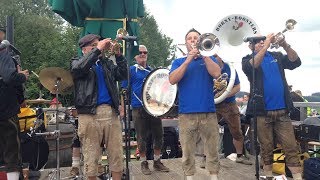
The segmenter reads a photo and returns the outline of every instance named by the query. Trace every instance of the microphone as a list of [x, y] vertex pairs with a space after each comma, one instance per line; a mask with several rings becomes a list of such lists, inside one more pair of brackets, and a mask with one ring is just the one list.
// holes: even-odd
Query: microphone
[[3, 40], [0, 44], [0, 51], [4, 49], [5, 49], [10, 46], [10, 42], [6, 40]]
[[21, 55], [21, 52], [15, 47], [11, 44], [10, 43], [8, 40], [3, 40], [0, 45], [0, 51], [7, 48], [8, 47], [18, 55]]
[[119, 33], [116, 37], [117, 39], [127, 41], [137, 41], [138, 39], [138, 37], [134, 36], [124, 36], [120, 34]]
[[254, 36], [252, 37], [246, 37], [242, 40], [245, 42], [247, 42], [256, 43], [262, 41], [260, 40], [264, 40], [267, 38], [264, 36]]

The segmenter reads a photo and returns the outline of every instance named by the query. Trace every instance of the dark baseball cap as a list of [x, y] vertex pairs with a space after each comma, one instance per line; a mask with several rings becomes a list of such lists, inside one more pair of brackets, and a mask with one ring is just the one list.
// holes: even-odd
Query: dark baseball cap
[[93, 41], [97, 39], [99, 40], [101, 37], [98, 35], [92, 34], [88, 34], [84, 36], [79, 40], [79, 47], [81, 48], [86, 46], [93, 42]]

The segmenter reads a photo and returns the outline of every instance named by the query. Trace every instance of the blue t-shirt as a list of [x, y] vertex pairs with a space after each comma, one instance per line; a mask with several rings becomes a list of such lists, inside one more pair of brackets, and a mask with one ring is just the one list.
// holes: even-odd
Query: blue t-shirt
[[110, 95], [109, 94], [107, 87], [107, 85], [105, 81], [104, 75], [104, 71], [101, 64], [100, 65], [99, 59], [96, 64], [94, 66], [96, 73], [98, 89], [97, 105], [106, 104], [112, 104], [112, 100]]
[[[201, 113], [214, 112], [216, 111], [214, 102], [213, 83], [213, 78], [208, 72], [204, 60], [200, 57], [193, 61], [189, 64], [185, 73], [182, 79], [178, 82], [179, 100], [179, 113]], [[187, 57], [183, 57], [175, 60], [172, 64], [170, 72], [171, 73], [184, 63]], [[217, 63], [217, 60], [213, 57], [210, 58]]]
[[279, 68], [277, 61], [279, 60], [273, 58], [271, 54], [267, 52], [265, 55], [263, 60], [261, 64], [261, 67], [263, 71], [264, 92], [265, 109], [268, 110], [276, 110], [283, 109], [287, 106], [285, 106], [284, 87]]
[[[230, 80], [231, 74], [230, 66], [228, 64], [224, 63], [224, 65], [222, 69], [221, 70], [221, 74], [226, 73], [228, 74], [228, 80], [227, 78], [228, 85]], [[224, 100], [223, 102], [231, 103], [229, 102], [235, 102], [235, 95], [230, 97], [229, 97]], [[238, 85], [240, 83], [238, 75], [236, 71], [235, 70], [236, 74], [234, 84], [234, 85]]]
[[[142, 107], [142, 92], [143, 84], [144, 80], [149, 73], [150, 73], [151, 69], [148, 65], [146, 68], [146, 70], [142, 70], [133, 65], [134, 66], [130, 66], [130, 74], [131, 90], [132, 88], [131, 95], [131, 106], [135, 108], [140, 107]], [[122, 88], [127, 88], [128, 82], [127, 80], [123, 81], [122, 82]], [[134, 94], [135, 92], [135, 96]]]

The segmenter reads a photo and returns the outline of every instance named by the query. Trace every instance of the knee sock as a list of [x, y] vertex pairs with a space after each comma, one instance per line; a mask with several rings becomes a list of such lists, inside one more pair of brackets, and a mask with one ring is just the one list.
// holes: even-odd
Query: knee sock
[[7, 180], [19, 180], [19, 177], [20, 173], [18, 172], [8, 172], [7, 175]]
[[146, 161], [146, 157], [140, 157], [140, 160], [143, 161], [141, 162]]
[[265, 176], [269, 177], [273, 177], [273, 175], [272, 171], [268, 171], [264, 170], [264, 172]]
[[218, 176], [216, 174], [212, 174], [211, 176], [210, 174], [210, 180], [218, 180]]
[[156, 161], [160, 159], [160, 155], [154, 155], [154, 160]]
[[193, 177], [195, 176], [186, 176], [186, 180], [193, 180]]
[[72, 167], [79, 167], [80, 165], [80, 157], [72, 157]]
[[301, 173], [294, 173], [296, 174], [292, 174], [293, 178], [293, 180], [302, 180], [302, 177]]

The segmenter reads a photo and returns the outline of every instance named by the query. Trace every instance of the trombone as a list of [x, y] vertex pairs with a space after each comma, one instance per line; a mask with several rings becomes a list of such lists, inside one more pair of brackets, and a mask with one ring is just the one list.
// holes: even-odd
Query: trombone
[[[211, 56], [217, 53], [220, 47], [220, 43], [218, 38], [212, 33], [205, 33], [201, 35], [200, 35], [196, 43], [197, 44], [191, 44], [191, 46], [194, 50], [195, 48], [199, 50], [199, 56]], [[189, 44], [177, 44], [178, 46], [177, 46], [178, 49], [184, 56], [188, 53], [185, 53], [182, 49], [178, 47], [179, 45], [183, 45], [186, 46]]]

